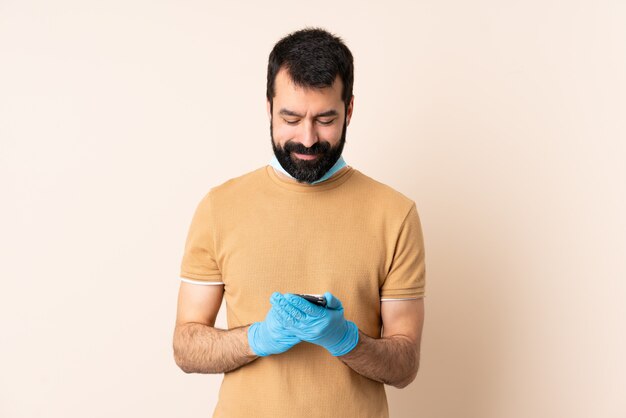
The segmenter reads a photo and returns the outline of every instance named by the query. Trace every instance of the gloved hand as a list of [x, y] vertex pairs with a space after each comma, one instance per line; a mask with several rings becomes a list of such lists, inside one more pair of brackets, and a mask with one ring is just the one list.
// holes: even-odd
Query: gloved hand
[[[256, 322], [251, 325], [248, 330], [248, 342], [253, 352], [260, 356], [265, 356], [282, 353], [288, 350], [301, 341], [301, 340], [287, 330], [282, 324], [282, 320], [275, 306], [272, 306], [266, 315], [265, 320], [261, 322]], [[281, 293], [275, 292], [270, 299], [271, 300]]]
[[340, 300], [333, 296], [330, 292], [326, 292], [324, 296], [327, 302], [326, 307], [316, 305], [296, 295], [288, 293], [283, 296], [275, 293], [271, 299], [287, 330], [300, 339], [324, 347], [334, 356], [340, 356], [348, 353], [357, 345], [359, 337], [358, 328], [355, 323], [344, 318], [344, 310]]

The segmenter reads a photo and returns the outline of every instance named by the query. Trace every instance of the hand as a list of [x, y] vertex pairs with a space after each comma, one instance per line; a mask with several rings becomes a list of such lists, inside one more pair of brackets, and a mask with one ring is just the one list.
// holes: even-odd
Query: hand
[[296, 295], [288, 293], [283, 296], [278, 293], [274, 293], [270, 300], [280, 316], [285, 328], [299, 339], [324, 347], [334, 356], [341, 356], [351, 351], [358, 344], [358, 328], [355, 323], [344, 318], [343, 307], [340, 300], [333, 296], [330, 292], [326, 292], [324, 296], [327, 302], [326, 307], [318, 306]]
[[[301, 341], [286, 329], [282, 324], [282, 320], [275, 306], [272, 306], [268, 312], [264, 321], [253, 323], [248, 330], [248, 342], [250, 347], [254, 353], [260, 356], [265, 356], [282, 353], [288, 350]], [[270, 299], [274, 298], [274, 295], [281, 295], [276, 291]]]

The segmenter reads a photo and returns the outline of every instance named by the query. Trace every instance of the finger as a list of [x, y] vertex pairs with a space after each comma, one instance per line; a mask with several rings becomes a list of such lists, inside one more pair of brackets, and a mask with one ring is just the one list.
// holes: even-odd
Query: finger
[[282, 294], [278, 293], [272, 296], [271, 301], [273, 306], [278, 306], [289, 312], [294, 318], [300, 319], [305, 316], [305, 312], [299, 309], [294, 305], [289, 302]]
[[281, 333], [285, 338], [290, 338], [295, 337], [302, 341], [303, 335], [303, 328], [307, 328], [302, 323], [297, 321], [293, 316], [279, 306], [272, 308], [277, 321], [281, 324], [282, 328]]
[[274, 306], [279, 306], [286, 310], [294, 317], [299, 320], [305, 319], [308, 314], [306, 311], [291, 303], [286, 297], [288, 294], [280, 295], [275, 297], [273, 302]]
[[323, 312], [323, 308], [301, 297], [294, 294], [286, 293], [283, 298], [288, 301], [288, 303], [301, 311], [306, 314], [312, 316], [320, 316]]
[[297, 320], [294, 316], [280, 306], [273, 306], [271, 309], [282, 326], [287, 329], [292, 327], [296, 325]]
[[279, 292], [273, 292], [270, 298], [270, 302], [273, 306], [274, 305], [278, 304], [281, 299], [284, 299], [283, 295]]
[[284, 308], [287, 307], [292, 306], [285, 297], [285, 296], [277, 292], [273, 295], [272, 294], [271, 302], [273, 306], [280, 306]]
[[327, 302], [327, 308], [337, 310], [342, 309], [342, 305], [341, 301], [329, 292], [325, 292], [324, 296]]
[[290, 319], [295, 323], [301, 322], [306, 316], [306, 314], [296, 308], [285, 300], [279, 303], [279, 304], [274, 306], [274, 308], [283, 313], [289, 316]]

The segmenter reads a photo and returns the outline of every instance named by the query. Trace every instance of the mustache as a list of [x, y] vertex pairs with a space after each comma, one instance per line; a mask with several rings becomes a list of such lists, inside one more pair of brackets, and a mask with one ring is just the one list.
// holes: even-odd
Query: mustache
[[312, 155], [316, 154], [325, 153], [331, 148], [329, 143], [325, 141], [321, 141], [314, 144], [309, 148], [306, 147], [300, 143], [296, 143], [289, 141], [284, 145], [284, 150], [287, 152], [294, 152], [299, 154], [308, 155]]

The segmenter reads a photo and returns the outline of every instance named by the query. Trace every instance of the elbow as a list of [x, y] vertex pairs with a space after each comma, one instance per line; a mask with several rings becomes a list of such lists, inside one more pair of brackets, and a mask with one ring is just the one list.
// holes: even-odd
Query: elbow
[[172, 345], [173, 353], [173, 358], [176, 365], [184, 372], [188, 374], [196, 372], [192, 364], [189, 360], [184, 346], [181, 340], [180, 334], [181, 330], [177, 327], [175, 331]]
[[188, 363], [178, 350], [177, 350], [175, 346], [174, 347], [173, 354], [174, 360], [177, 366], [184, 372], [188, 374], [194, 372], [194, 371], [191, 367], [190, 368]]
[[177, 363], [177, 364], [180, 370], [181, 370], [185, 373], [188, 374], [192, 373], [191, 369], [190, 369], [186, 367], [182, 364], [178, 362]]
[[180, 370], [187, 374], [193, 373], [194, 371], [192, 368], [188, 367], [184, 361], [175, 358], [175, 361]]
[[180, 365], [179, 366], [179, 367], [184, 373], [189, 374], [197, 372], [195, 370], [195, 369], [184, 367]]
[[395, 388], [402, 389], [406, 387], [415, 380], [416, 377], [419, 369], [419, 363], [417, 363], [403, 379], [393, 383], [389, 384]]
[[408, 378], [391, 385], [394, 387], [400, 389], [402, 389], [406, 387], [411, 383], [413, 382], [416, 376], [416, 373]]
[[179, 355], [175, 350], [174, 355], [174, 360], [176, 364], [183, 372], [187, 374], [198, 373], [213, 373], [214, 371], [209, 370], [205, 370], [188, 358], [180, 354]]

